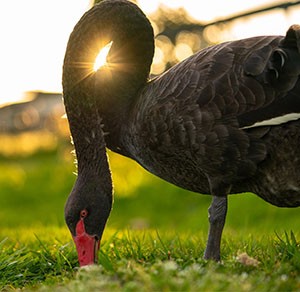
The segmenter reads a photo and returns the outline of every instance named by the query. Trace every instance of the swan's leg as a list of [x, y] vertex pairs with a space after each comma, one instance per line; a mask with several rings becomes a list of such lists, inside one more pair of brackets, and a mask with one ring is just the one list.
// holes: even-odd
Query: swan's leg
[[211, 259], [216, 261], [220, 261], [220, 248], [222, 233], [225, 222], [227, 210], [227, 195], [221, 197], [213, 196], [212, 202], [209, 211], [209, 219], [210, 225], [208, 239], [206, 248], [204, 256], [204, 259]]

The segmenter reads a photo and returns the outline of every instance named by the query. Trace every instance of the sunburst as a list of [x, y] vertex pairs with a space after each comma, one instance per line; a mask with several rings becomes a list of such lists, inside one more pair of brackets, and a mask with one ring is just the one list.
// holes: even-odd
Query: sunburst
[[105, 66], [107, 66], [107, 56], [109, 52], [112, 45], [112, 42], [110, 42], [100, 50], [96, 58], [94, 63], [93, 70], [96, 71]]

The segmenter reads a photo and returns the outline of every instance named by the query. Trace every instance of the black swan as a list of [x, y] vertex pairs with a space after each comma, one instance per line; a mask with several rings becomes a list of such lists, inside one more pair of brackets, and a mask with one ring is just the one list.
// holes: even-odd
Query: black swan
[[[153, 30], [147, 18], [135, 4], [125, 0], [106, 0], [87, 11], [77, 24], [70, 36], [65, 55], [63, 70], [63, 90], [65, 106], [78, 162], [78, 177], [65, 206], [65, 218], [75, 242], [81, 266], [97, 262], [97, 254], [102, 234], [111, 210], [113, 200], [111, 175], [106, 154], [106, 147], [136, 161], [152, 173], [175, 185], [195, 192], [213, 195], [209, 210], [210, 229], [204, 259], [220, 260], [220, 243], [227, 210], [227, 194], [252, 191], [269, 203], [283, 207], [296, 207], [300, 205], [300, 26], [294, 25], [288, 29], [286, 36], [263, 36], [228, 42], [201, 50], [153, 80], [148, 80], [154, 49]], [[107, 59], [107, 65], [94, 72], [93, 65], [99, 49], [112, 42]]]

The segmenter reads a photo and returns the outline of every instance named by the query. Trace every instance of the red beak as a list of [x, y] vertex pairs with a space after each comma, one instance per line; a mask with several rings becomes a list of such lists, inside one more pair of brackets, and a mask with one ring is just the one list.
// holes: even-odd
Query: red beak
[[98, 260], [98, 253], [100, 245], [100, 240], [96, 237], [98, 236], [92, 236], [86, 233], [83, 219], [80, 219], [76, 226], [76, 236], [72, 236], [75, 243], [78, 255], [78, 257], [79, 263], [81, 267], [84, 266], [88, 265], [97, 264]]

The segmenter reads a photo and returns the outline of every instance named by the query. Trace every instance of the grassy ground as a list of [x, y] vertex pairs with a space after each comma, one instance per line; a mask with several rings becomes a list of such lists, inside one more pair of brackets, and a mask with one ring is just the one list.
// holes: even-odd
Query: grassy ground
[[19, 152], [0, 157], [0, 289], [7, 290], [25, 287], [28, 290], [74, 291], [101, 290], [148, 291], [197, 290], [206, 291], [219, 290], [234, 291], [276, 291], [283, 290], [296, 291], [300, 289], [300, 261], [299, 230], [300, 222], [299, 209], [282, 209], [271, 206], [251, 194], [231, 196], [229, 202], [229, 208], [222, 246], [223, 262], [219, 264], [202, 261], [207, 233], [207, 209], [210, 203], [210, 197], [187, 192], [164, 182], [147, 173], [134, 163], [110, 153], [110, 158], [115, 186], [115, 198], [114, 207], [103, 237], [99, 266], [79, 270], [74, 246], [63, 219], [63, 211], [64, 203], [75, 179], [73, 161], [69, 146], [63, 143], [58, 147], [50, 143], [49, 147], [23, 156]]
[[27, 290], [54, 291], [176, 291], [300, 291], [300, 256], [299, 245], [292, 234], [282, 238], [246, 236], [243, 232], [240, 236], [227, 234], [223, 246], [223, 264], [212, 263], [203, 261], [201, 257], [204, 249], [203, 233], [183, 234], [174, 234], [167, 232], [158, 233], [150, 230], [144, 231], [119, 231], [115, 233], [110, 229], [106, 232], [100, 255], [101, 265], [82, 269], [76, 268], [77, 262], [73, 246], [65, 239], [66, 233], [65, 229], [49, 228], [44, 229], [18, 230], [19, 235], [30, 232], [39, 233], [39, 237], [32, 238], [28, 237], [22, 238], [23, 242], [12, 240], [3, 241], [0, 245], [3, 252], [0, 258], [0, 278], [2, 289], [7, 290], [25, 286]]

